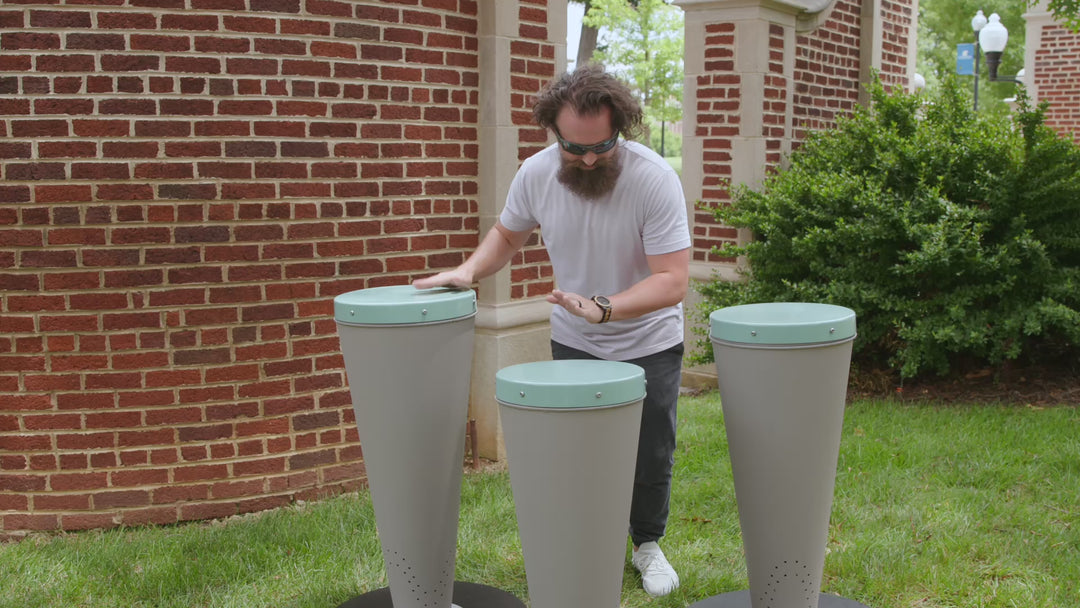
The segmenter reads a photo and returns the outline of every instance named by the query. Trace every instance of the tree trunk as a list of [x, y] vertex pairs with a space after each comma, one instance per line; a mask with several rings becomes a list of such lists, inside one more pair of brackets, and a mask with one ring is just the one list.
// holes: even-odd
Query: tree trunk
[[[575, 65], [575, 67], [581, 66], [591, 62], [597, 45], [598, 30], [588, 26], [583, 23], [580, 30], [578, 50]], [[586, 15], [591, 8], [591, 0], [584, 0], [584, 11]]]

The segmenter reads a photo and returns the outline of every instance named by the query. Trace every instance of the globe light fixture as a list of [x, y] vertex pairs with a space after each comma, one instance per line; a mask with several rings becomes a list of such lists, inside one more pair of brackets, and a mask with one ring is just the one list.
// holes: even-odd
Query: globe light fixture
[[980, 56], [980, 51], [986, 55], [989, 80], [993, 82], [1011, 82], [1021, 85], [1021, 81], [1015, 76], [999, 76], [998, 71], [1002, 53], [1008, 41], [1008, 30], [1000, 23], [1000, 16], [996, 13], [992, 13], [988, 19], [980, 9], [976, 14], [971, 20], [971, 26], [975, 36], [974, 71], [974, 110], [978, 111], [978, 91]]
[[911, 85], [912, 91], [917, 92], [923, 90], [926, 86], [926, 80], [922, 75], [918, 73], [914, 73], [912, 78]]
[[[1000, 22], [1000, 17], [997, 13], [993, 13], [984, 27], [978, 32], [979, 44], [986, 56], [988, 70], [992, 81], [997, 79], [997, 71], [1000, 64], [1002, 53], [1008, 41], [1008, 31]], [[1012, 76], [1007, 80], [1013, 80]]]

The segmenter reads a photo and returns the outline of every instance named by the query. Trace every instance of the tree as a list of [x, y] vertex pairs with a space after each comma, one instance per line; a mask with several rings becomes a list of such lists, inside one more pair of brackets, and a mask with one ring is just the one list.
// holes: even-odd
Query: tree
[[[579, 66], [591, 62], [597, 45], [598, 33], [597, 28], [592, 27], [583, 21], [581, 26], [575, 66]], [[572, 0], [575, 4], [584, 4], [584, 13], [587, 14], [591, 8], [591, 0]]]
[[683, 71], [683, 26], [682, 11], [663, 0], [590, 0], [590, 7], [582, 22], [600, 31], [603, 44], [597, 48], [593, 58], [622, 76], [641, 97], [647, 125], [678, 121], [682, 116], [681, 106]]

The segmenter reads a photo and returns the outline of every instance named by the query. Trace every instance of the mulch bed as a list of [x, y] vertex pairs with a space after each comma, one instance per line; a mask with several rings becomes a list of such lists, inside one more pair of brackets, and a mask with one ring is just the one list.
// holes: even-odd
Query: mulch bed
[[886, 398], [907, 402], [968, 403], [992, 403], [1043, 407], [1059, 405], [1080, 405], [1080, 361], [1052, 366], [1018, 368], [1010, 367], [981, 369], [944, 378], [932, 377], [901, 381], [897, 374], [890, 372], [853, 372], [849, 386], [849, 399]]

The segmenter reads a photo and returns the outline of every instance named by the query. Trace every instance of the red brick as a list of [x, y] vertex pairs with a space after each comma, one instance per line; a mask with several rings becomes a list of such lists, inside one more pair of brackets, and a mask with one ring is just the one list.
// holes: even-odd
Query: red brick
[[172, 504], [183, 501], [202, 500], [206, 500], [209, 496], [209, 492], [210, 488], [209, 484], [198, 484], [194, 485], [172, 485], [153, 489], [152, 494], [152, 500], [153, 504]]
[[178, 509], [169, 505], [168, 507], [157, 507], [141, 509], [127, 509], [121, 512], [120, 516], [122, 525], [127, 526], [158, 525], [164, 525], [176, 523], [179, 518]]
[[261, 479], [257, 480], [233, 481], [212, 484], [211, 491], [212, 498], [217, 499], [239, 498], [262, 494], [264, 490], [265, 482]]
[[123, 412], [95, 413], [89, 413], [85, 415], [85, 424], [87, 429], [100, 429], [117, 428], [122, 429], [139, 427], [142, 423], [142, 413], [137, 411], [125, 411]]
[[180, 483], [194, 481], [205, 481], [221, 479], [226, 479], [228, 476], [228, 466], [221, 464], [213, 464], [211, 465], [196, 465], [177, 467], [174, 471], [174, 481]]
[[29, 415], [23, 417], [24, 428], [29, 431], [42, 430], [80, 430], [82, 427], [82, 416], [78, 414], [47, 414], [43, 415]]
[[101, 528], [110, 528], [116, 525], [114, 515], [110, 513], [104, 514], [65, 514], [61, 516], [63, 530], [85, 530]]
[[128, 447], [162, 445], [170, 445], [174, 443], [175, 432], [171, 429], [167, 428], [166, 429], [131, 431], [122, 431], [118, 433], [116, 442], [119, 447]]
[[146, 490], [127, 490], [123, 491], [109, 492], [93, 494], [93, 502], [95, 510], [102, 510], [115, 508], [143, 507], [150, 504], [150, 492]]
[[5, 514], [3, 517], [3, 530], [37, 530], [41, 531], [58, 529], [60, 525], [59, 520], [59, 516], [55, 514]]
[[87, 473], [60, 473], [51, 475], [49, 480], [50, 490], [56, 491], [93, 490], [107, 487], [108, 474], [103, 472], [91, 472]]
[[0, 490], [7, 492], [38, 492], [46, 490], [47, 477], [40, 475], [24, 475], [0, 474]]
[[237, 514], [237, 509], [234, 502], [231, 501], [223, 503], [185, 504], [180, 507], [180, 520], [196, 520], [222, 518], [231, 516]]
[[113, 487], [122, 487], [155, 485], [163, 485], [169, 483], [169, 474], [167, 469], [133, 469], [114, 471], [110, 473], [111, 482]]
[[42, 512], [45, 511], [56, 511], [65, 512], [90, 510], [90, 494], [41, 494], [33, 497], [34, 511]]

